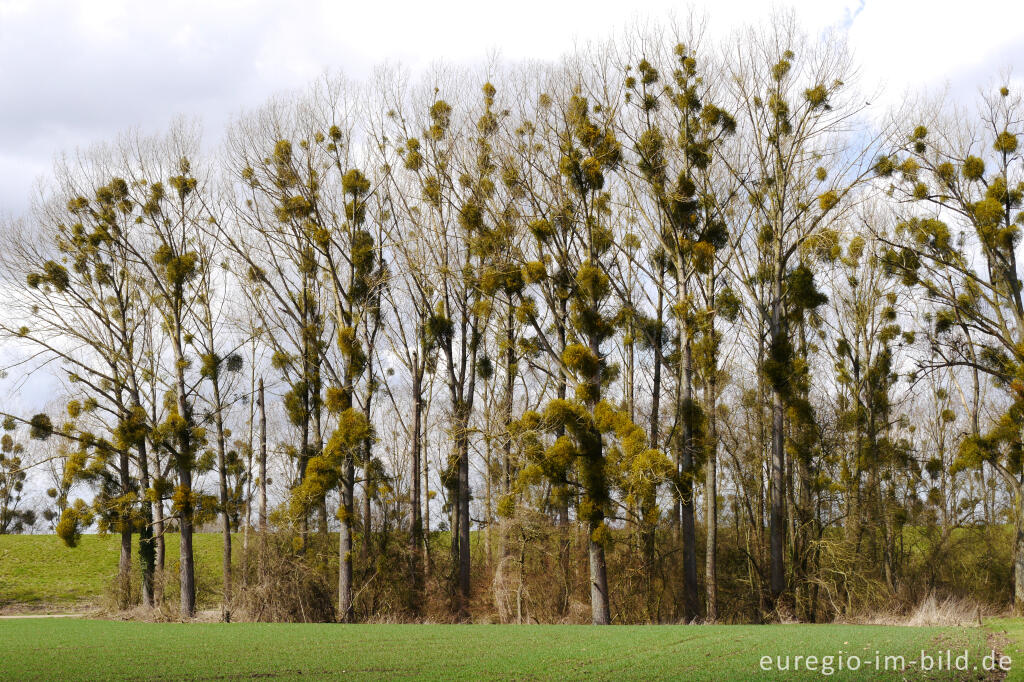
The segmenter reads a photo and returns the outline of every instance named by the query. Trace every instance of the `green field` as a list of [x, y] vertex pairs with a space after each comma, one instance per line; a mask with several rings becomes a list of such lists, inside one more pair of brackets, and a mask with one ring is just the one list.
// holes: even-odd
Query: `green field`
[[[78, 546], [69, 549], [56, 535], [0, 535], [0, 614], [30, 611], [54, 613], [81, 611], [109, 600], [117, 572], [121, 536], [88, 534], [82, 536]], [[220, 533], [196, 533], [193, 540], [196, 570], [198, 606], [202, 609], [217, 608], [222, 590], [222, 537]], [[180, 537], [170, 532], [166, 536], [166, 570], [169, 574], [166, 587], [173, 592], [175, 588]], [[232, 553], [236, 567], [241, 561], [243, 552], [243, 537], [237, 532], [233, 536]], [[133, 578], [138, 581], [138, 536], [133, 539]], [[438, 534], [438, 543], [448, 543], [447, 534]], [[328, 545], [333, 549], [337, 546], [336, 533]]]
[[[0, 614], [11, 609], [25, 610], [72, 611], [97, 604], [109, 594], [117, 572], [121, 537], [114, 535], [83, 535], [77, 548], [69, 548], [55, 535], [0, 535]], [[200, 607], [217, 605], [221, 589], [222, 551], [222, 535], [215, 533], [201, 533], [194, 536], [194, 549]], [[180, 536], [169, 533], [166, 537], [166, 570], [176, 571]], [[233, 554], [236, 560], [241, 556], [241, 537], [237, 536], [233, 545]], [[138, 537], [133, 541], [133, 563], [137, 561]]]
[[[859, 672], [835, 671], [832, 679], [917, 679], [921, 651], [968, 650], [972, 666], [986, 654], [986, 631], [980, 628], [922, 628], [834, 625], [718, 626], [498, 626], [275, 624], [166, 624], [64, 619], [0, 620], [0, 679], [243, 679], [252, 677], [377, 679], [384, 678], [476, 679], [674, 679], [707, 680], [788, 679], [792, 673], [761, 673], [760, 660], [763, 655], [857, 655], [873, 663], [876, 650], [883, 655], [902, 655], [915, 663], [903, 671], [878, 675], [864, 663]], [[968, 672], [952, 679], [985, 679], [981, 672]], [[821, 672], [804, 672], [804, 679], [822, 678]], [[935, 671], [925, 679], [951, 679]]]
[[[981, 671], [920, 673], [921, 651], [935, 658], [940, 651], [969, 652], [969, 667], [978, 666], [993, 645], [1022, 665], [1008, 679], [1024, 679], [1024, 620], [994, 620], [985, 628], [929, 628], [835, 625], [709, 626], [499, 626], [163, 623], [33, 618], [0, 620], [0, 679], [114, 679], [249, 678], [255, 676], [314, 679], [345, 676], [363, 680], [385, 677], [460, 679], [501, 678], [526, 679], [789, 679], [793, 672], [761, 671], [761, 656], [789, 656], [818, 657], [815, 671], [804, 670], [798, 677], [821, 678], [825, 657], [831, 655], [834, 679], [988, 679]], [[78, 548], [66, 548], [54, 536], [0, 536], [0, 611], [79, 611], [104, 602], [117, 567], [118, 537], [87, 535]], [[209, 609], [217, 604], [220, 584], [220, 537], [217, 533], [196, 535], [197, 574], [201, 600]], [[908, 666], [903, 670], [875, 671], [876, 651], [880, 657], [903, 656]], [[858, 656], [863, 663], [859, 671], [840, 670], [836, 658]], [[168, 568], [174, 570], [177, 554], [177, 536], [168, 536]]]

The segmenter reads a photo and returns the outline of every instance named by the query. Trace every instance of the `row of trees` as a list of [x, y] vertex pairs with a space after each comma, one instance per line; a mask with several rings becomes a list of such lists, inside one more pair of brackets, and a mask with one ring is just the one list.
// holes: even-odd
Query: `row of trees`
[[[976, 597], [1006, 600], [1012, 558], [1014, 604], [1024, 604], [1021, 433], [1024, 386], [1024, 314], [1016, 259], [1022, 215], [1021, 98], [1007, 83], [972, 110], [930, 104], [878, 115], [853, 84], [853, 63], [839, 35], [808, 39], [787, 14], [720, 47], [702, 42], [699, 30], [648, 32], [544, 66], [489, 66], [485, 74], [440, 68], [413, 82], [401, 71], [381, 70], [368, 85], [326, 77], [300, 95], [278, 98], [233, 124], [217, 154], [203, 154], [195, 129], [183, 123], [156, 139], [127, 134], [115, 143], [64, 159], [29, 216], [9, 226], [1, 256], [8, 307], [0, 326], [12, 347], [27, 351], [22, 372], [57, 366], [68, 391], [62, 415], [10, 415], [6, 428], [59, 442], [58, 533], [71, 545], [90, 524], [122, 535], [119, 604], [131, 604], [132, 538], [138, 533], [142, 601], [156, 603], [166, 532], [180, 532], [180, 616], [196, 612], [193, 528], [217, 516], [223, 538], [223, 615], [243, 601], [233, 593], [232, 530], [260, 529], [259, 581], [276, 582], [268, 553], [321, 576], [336, 570], [336, 618], [345, 621], [382, 615], [572, 619], [588, 597], [591, 622], [828, 617], [965, 584], [936, 561], [972, 527], [987, 535], [970, 579], [989, 583]], [[22, 471], [5, 440], [1, 492]], [[93, 496], [69, 504], [73, 486]]]

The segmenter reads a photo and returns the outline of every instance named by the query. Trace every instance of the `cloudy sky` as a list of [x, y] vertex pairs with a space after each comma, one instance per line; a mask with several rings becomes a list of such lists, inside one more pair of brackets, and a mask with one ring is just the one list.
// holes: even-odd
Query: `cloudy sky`
[[[339, 70], [358, 78], [385, 60], [401, 62], [415, 70], [438, 60], [479, 61], [496, 50], [506, 59], [556, 58], [579, 42], [604, 39], [634, 22], [686, 10], [679, 1], [565, 0], [436, 0], [432, 2], [352, 1], [288, 2], [225, 0], [181, 0], [170, 3], [111, 1], [0, 0], [0, 215], [16, 216], [26, 209], [35, 180], [47, 172], [55, 153], [109, 138], [131, 126], [155, 133], [177, 114], [201, 117], [208, 137], [214, 141], [232, 115], [258, 105], [274, 92], [301, 87], [327, 70]], [[1015, 62], [1024, 68], [1024, 3], [1012, 1], [807, 0], [793, 3], [809, 32], [836, 26], [848, 32], [869, 89], [884, 83], [886, 99], [897, 100], [908, 87], [950, 88], [969, 93]], [[766, 11], [760, 0], [720, 0], [708, 6], [711, 33], [726, 34], [742, 22], [755, 21]]]

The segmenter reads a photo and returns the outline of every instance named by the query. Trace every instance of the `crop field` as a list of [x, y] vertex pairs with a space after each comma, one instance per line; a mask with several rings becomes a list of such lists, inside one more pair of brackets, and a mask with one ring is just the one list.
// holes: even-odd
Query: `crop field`
[[[949, 649], [955, 657], [967, 650], [970, 666], [980, 665], [988, 651], [987, 628], [930, 628], [836, 625], [704, 626], [512, 626], [148, 623], [92, 620], [31, 618], [0, 620], [0, 679], [247, 679], [251, 677], [377, 679], [385, 678], [474, 679], [675, 679], [706, 680], [789, 679], [793, 672], [762, 671], [761, 656], [790, 656], [817, 657], [817, 670], [796, 675], [808, 679], [822, 678], [825, 657], [832, 656], [833, 679], [989, 679], [981, 670], [938, 672], [920, 673], [921, 651], [936, 659]], [[908, 666], [902, 671], [875, 671], [876, 656], [904, 656]], [[848, 662], [853, 655], [861, 661], [859, 671], [839, 670], [838, 657]]]
[[[466, 679], [494, 678], [535, 679], [789, 679], [799, 665], [797, 677], [847, 679], [1001, 679], [980, 669], [993, 646], [1013, 659], [1009, 679], [1024, 679], [1016, 668], [1024, 669], [1024, 620], [990, 620], [985, 627], [923, 627], [824, 625], [718, 626], [505, 626], [163, 623], [43, 618], [0, 619], [0, 679], [246, 679], [256, 676], [288, 679], [338, 677], [358, 679], [401, 678]], [[54, 536], [0, 536], [0, 613], [79, 612], [102, 604], [117, 566], [118, 537], [85, 535], [79, 548], [67, 548]], [[209, 607], [219, 599], [220, 537], [214, 533], [196, 535], [197, 574]], [[968, 651], [968, 670], [938, 671], [937, 659], [948, 650], [954, 658]], [[168, 536], [168, 568], [174, 568], [177, 555], [177, 536]], [[903, 670], [883, 670], [886, 656], [904, 658]], [[933, 660], [931, 671], [921, 671], [922, 651]], [[790, 671], [779, 671], [778, 657], [789, 658]], [[860, 670], [848, 670], [851, 655], [860, 661]], [[768, 672], [762, 669], [762, 656], [772, 657]], [[814, 670], [808, 670], [808, 657], [815, 657]], [[832, 674], [823, 675], [828, 660]]]

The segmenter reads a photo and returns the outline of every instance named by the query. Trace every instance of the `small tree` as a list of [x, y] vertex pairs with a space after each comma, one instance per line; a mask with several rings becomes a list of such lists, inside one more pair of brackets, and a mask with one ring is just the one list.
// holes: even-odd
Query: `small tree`
[[24, 445], [16, 441], [13, 434], [16, 423], [10, 418], [4, 421], [4, 432], [0, 440], [0, 534], [22, 533], [32, 527], [36, 519], [35, 511], [22, 507], [24, 487], [27, 475], [22, 457], [24, 453]]

